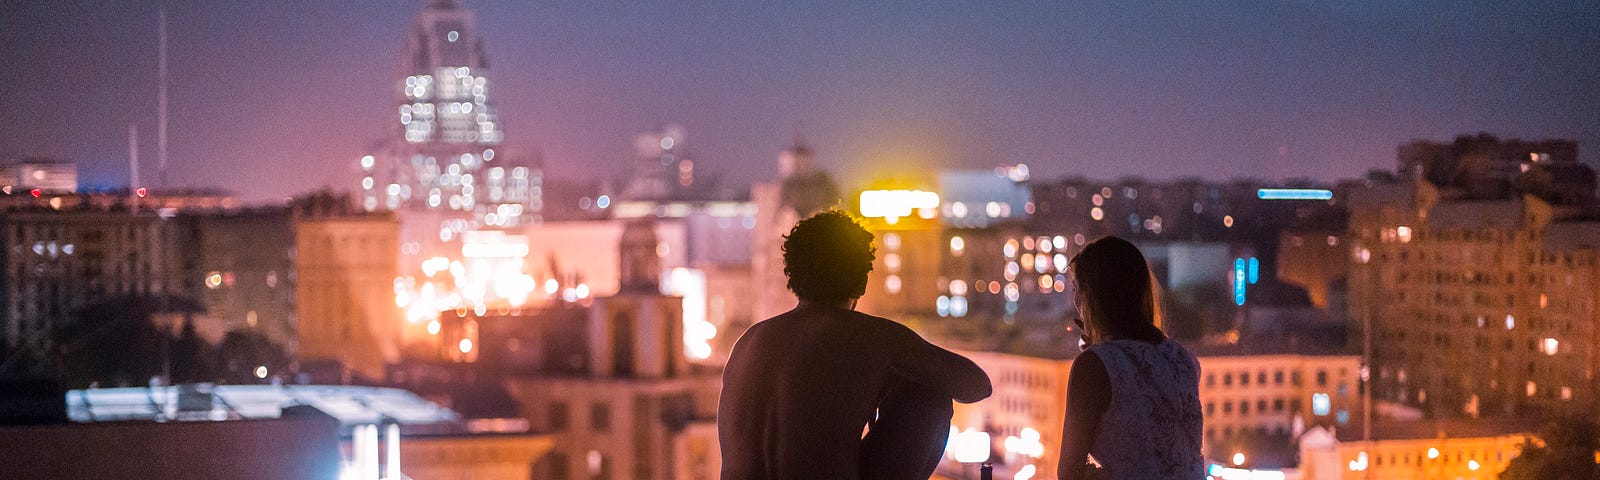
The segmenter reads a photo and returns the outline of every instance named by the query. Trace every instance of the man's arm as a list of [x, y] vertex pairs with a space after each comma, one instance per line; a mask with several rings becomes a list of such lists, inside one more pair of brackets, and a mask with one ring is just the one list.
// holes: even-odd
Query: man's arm
[[1091, 448], [1103, 415], [1111, 402], [1110, 381], [1103, 363], [1094, 352], [1085, 352], [1074, 360], [1069, 378], [1066, 414], [1063, 429], [1057, 476], [1061, 480], [1075, 480], [1084, 478], [1088, 453]]
[[992, 395], [992, 385], [986, 373], [969, 359], [928, 342], [904, 326], [896, 324], [901, 335], [899, 340], [901, 351], [892, 365], [894, 373], [909, 381], [929, 387], [961, 403], [974, 403]]

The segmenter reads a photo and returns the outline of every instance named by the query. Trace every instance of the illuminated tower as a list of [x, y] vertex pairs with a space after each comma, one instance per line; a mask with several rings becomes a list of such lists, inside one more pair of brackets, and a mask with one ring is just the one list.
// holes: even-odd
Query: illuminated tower
[[398, 83], [398, 95], [394, 120], [398, 135], [381, 154], [362, 158], [363, 207], [368, 210], [396, 210], [402, 207], [444, 213], [465, 221], [452, 223], [457, 233], [485, 226], [512, 226], [537, 217], [540, 172], [524, 167], [502, 166], [504, 159], [495, 154], [504, 137], [490, 94], [492, 86], [488, 79], [488, 64], [482, 41], [477, 32], [475, 15], [456, 0], [426, 0], [409, 36], [403, 67], [406, 76]]

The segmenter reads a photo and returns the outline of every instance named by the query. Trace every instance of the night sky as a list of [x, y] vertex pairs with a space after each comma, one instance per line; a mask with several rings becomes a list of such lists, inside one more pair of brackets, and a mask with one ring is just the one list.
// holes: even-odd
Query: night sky
[[[631, 160], [634, 136], [668, 123], [682, 124], [698, 171], [719, 171], [734, 183], [775, 176], [775, 154], [802, 133], [821, 161], [850, 187], [893, 173], [909, 177], [932, 168], [1028, 163], [1036, 176], [1259, 178], [1344, 179], [1374, 168], [1393, 169], [1395, 145], [1417, 137], [1445, 141], [1458, 134], [1485, 131], [1506, 137], [1575, 139], [1586, 162], [1596, 165], [1600, 146], [1600, 2], [1275, 1], [1271, 2], [1041, 2], [1001, 7], [984, 2], [674, 2], [666, 4], [465, 0], [477, 14], [491, 64], [491, 99], [499, 109], [509, 152], [542, 157], [550, 176], [566, 178]], [[231, 2], [175, 0], [168, 2], [170, 42], [170, 184], [230, 189], [249, 201], [273, 200], [321, 186], [354, 187], [359, 157], [398, 129], [394, 118], [404, 37], [422, 1]], [[157, 1], [6, 1], [0, 13], [0, 156], [48, 156], [77, 161], [85, 184], [121, 187], [127, 183], [127, 126], [137, 123], [146, 179], [155, 177]]]

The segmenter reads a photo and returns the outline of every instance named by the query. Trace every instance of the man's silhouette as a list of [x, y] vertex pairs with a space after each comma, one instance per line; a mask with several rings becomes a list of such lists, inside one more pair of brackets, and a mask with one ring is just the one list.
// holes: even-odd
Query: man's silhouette
[[890, 320], [852, 311], [856, 300], [863, 294], [874, 256], [871, 235], [844, 212], [828, 211], [803, 220], [793, 228], [782, 246], [788, 285], [801, 301], [795, 309], [754, 325], [736, 343], [725, 370], [718, 419], [723, 479], [927, 479], [942, 455], [952, 411], [951, 399], [969, 404], [991, 395], [989, 377], [972, 361], [931, 344], [906, 327]]

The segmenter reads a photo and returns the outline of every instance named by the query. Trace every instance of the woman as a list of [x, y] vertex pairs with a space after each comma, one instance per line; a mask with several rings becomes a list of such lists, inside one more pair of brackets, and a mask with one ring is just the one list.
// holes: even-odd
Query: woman
[[[1198, 364], [1195, 356], [1163, 333], [1157, 325], [1157, 303], [1150, 271], [1138, 248], [1118, 237], [1104, 237], [1085, 246], [1068, 265], [1076, 286], [1076, 302], [1085, 349], [1073, 363], [1069, 379], [1067, 405], [1058, 475], [1061, 480], [1092, 478], [1127, 479], [1203, 479], [1205, 475], [1201, 453], [1202, 419], [1198, 393]], [[1085, 463], [1089, 455], [1101, 466], [1098, 472]]]

